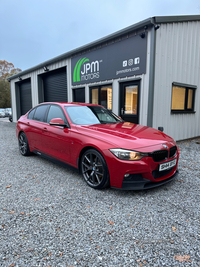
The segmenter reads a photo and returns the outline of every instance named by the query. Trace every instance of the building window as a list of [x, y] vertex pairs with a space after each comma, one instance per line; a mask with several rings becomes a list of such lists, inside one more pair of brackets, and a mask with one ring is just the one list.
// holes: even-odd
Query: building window
[[195, 94], [196, 86], [187, 85], [175, 83], [173, 83], [172, 90], [172, 95], [171, 112], [174, 113], [193, 113], [194, 111]]
[[93, 104], [97, 104], [101, 105], [110, 110], [112, 110], [112, 86], [110, 85], [106, 85], [108, 86], [98, 86], [90, 88], [90, 102]]
[[78, 89], [73, 89], [73, 101], [76, 102], [80, 102], [85, 103], [85, 88], [76, 88]]

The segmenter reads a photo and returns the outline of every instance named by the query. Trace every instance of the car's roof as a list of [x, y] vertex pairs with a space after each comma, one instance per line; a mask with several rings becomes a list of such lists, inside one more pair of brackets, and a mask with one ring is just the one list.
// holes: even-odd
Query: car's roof
[[88, 103], [73, 102], [42, 102], [44, 103], [40, 103], [40, 105], [45, 104], [57, 104], [63, 106], [101, 106], [99, 105]]

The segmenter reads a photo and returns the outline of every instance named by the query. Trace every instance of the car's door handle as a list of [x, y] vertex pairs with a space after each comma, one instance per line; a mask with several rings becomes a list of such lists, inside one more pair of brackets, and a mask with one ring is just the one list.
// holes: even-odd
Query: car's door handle
[[43, 128], [44, 131], [48, 131], [46, 127]]

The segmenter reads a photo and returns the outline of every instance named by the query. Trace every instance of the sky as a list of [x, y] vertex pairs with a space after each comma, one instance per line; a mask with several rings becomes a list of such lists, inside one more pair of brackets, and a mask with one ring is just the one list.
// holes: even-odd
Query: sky
[[200, 15], [200, 0], [111, 0], [15, 0], [0, 0], [0, 60], [5, 60], [14, 64], [15, 68], [19, 68], [24, 70], [37, 65], [45, 61], [82, 46], [106, 36], [150, 17], [159, 16], [184, 15]]

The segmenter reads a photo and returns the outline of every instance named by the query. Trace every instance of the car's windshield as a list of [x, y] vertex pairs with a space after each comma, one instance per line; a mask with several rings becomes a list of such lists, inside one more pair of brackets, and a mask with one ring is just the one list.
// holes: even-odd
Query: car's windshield
[[65, 107], [65, 109], [67, 112], [69, 116], [72, 123], [79, 125], [91, 125], [96, 124], [115, 123], [122, 122], [122, 120], [118, 117], [115, 115], [114, 115], [106, 109], [102, 107], [96, 106], [68, 106], [70, 107]]

